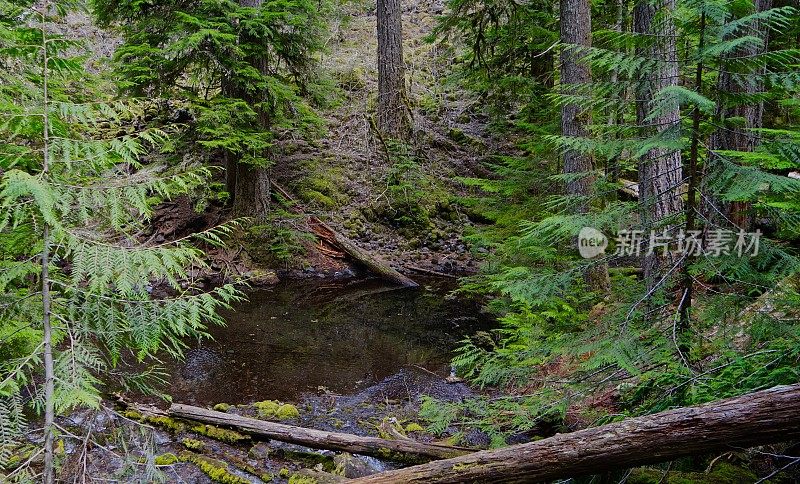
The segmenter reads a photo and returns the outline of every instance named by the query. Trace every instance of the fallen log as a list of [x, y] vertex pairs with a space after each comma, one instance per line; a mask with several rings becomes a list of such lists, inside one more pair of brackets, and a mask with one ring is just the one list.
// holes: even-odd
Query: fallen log
[[354, 260], [364, 266], [372, 272], [386, 279], [406, 287], [417, 287], [418, 283], [389, 266], [386, 262], [364, 250], [359, 247], [349, 239], [341, 235], [326, 224], [317, 218], [313, 216], [309, 218], [309, 226], [314, 233], [319, 237], [348, 255]]
[[790, 440], [800, 436], [800, 384], [779, 387], [694, 407], [683, 408], [635, 418], [500, 449], [483, 451], [464, 456], [377, 474], [351, 481], [355, 483], [425, 483], [546, 481], [588, 475], [671, 460], [679, 457]]
[[[323, 240], [333, 247], [343, 252], [372, 272], [388, 280], [406, 287], [418, 287], [419, 284], [391, 267], [379, 258], [362, 249], [349, 239], [334, 230], [316, 217], [309, 215], [308, 220], [309, 227], [319, 239]], [[293, 204], [292, 210], [299, 215], [306, 215], [301, 205], [292, 197], [290, 193], [279, 185], [273, 182], [274, 191]], [[339, 255], [328, 254], [338, 258]], [[326, 253], [325, 248], [321, 252]]]
[[173, 417], [192, 420], [208, 424], [229, 427], [247, 435], [303, 445], [310, 448], [335, 450], [373, 456], [385, 459], [406, 462], [425, 462], [435, 459], [445, 459], [473, 452], [471, 449], [419, 442], [411, 440], [393, 440], [324, 431], [260, 420], [183, 404], [172, 404], [168, 411], [169, 415]]

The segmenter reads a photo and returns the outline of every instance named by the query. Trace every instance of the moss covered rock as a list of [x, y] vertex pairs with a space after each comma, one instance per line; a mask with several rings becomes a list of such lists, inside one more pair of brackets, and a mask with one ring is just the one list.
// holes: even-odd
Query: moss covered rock
[[300, 413], [296, 406], [289, 404], [280, 402], [276, 400], [266, 400], [264, 401], [253, 403], [254, 408], [258, 411], [258, 415], [263, 418], [269, 419], [284, 420], [298, 418]]

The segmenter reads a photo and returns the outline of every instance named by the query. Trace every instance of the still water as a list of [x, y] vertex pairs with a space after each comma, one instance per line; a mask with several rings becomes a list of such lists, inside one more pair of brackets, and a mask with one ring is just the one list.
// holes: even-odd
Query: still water
[[241, 403], [267, 399], [296, 400], [303, 394], [325, 392], [344, 394], [356, 392], [408, 367], [430, 371], [442, 376], [449, 375], [449, 361], [459, 340], [487, 324], [476, 304], [449, 297], [450, 281], [428, 280], [422, 289], [395, 288], [377, 280], [339, 281], [285, 281], [271, 288], [250, 293], [249, 300], [224, 313], [228, 325], [209, 329], [213, 339], [194, 343], [187, 353], [186, 360], [171, 367], [170, 387], [165, 390], [177, 401], [205, 406], [220, 402]]

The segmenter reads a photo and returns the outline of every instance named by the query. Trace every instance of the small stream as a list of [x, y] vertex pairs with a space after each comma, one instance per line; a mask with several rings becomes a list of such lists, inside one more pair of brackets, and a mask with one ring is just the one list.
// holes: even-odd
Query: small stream
[[166, 390], [176, 401], [200, 405], [210, 405], [221, 402], [240, 403], [269, 399], [296, 401], [308, 393], [353, 394], [405, 369], [432, 372], [445, 378], [449, 373], [449, 360], [460, 339], [487, 325], [476, 304], [448, 297], [448, 292], [453, 289], [452, 280], [427, 280], [423, 289], [407, 289], [390, 286], [378, 280], [358, 280], [340, 281], [303, 280], [282, 282], [273, 287], [248, 294], [249, 300], [224, 313], [228, 326], [209, 328], [213, 339], [195, 343], [187, 352], [185, 361], [168, 368], [170, 385]]

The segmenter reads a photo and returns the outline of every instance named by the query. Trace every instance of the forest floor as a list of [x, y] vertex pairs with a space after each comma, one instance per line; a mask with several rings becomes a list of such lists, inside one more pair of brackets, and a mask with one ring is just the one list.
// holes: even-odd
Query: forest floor
[[[319, 139], [284, 141], [274, 174], [277, 181], [300, 199], [306, 212], [317, 216], [371, 253], [387, 261], [395, 268], [411, 276], [420, 269], [450, 274], [467, 274], [477, 271], [477, 264], [463, 235], [468, 234], [480, 221], [457, 203], [459, 198], [469, 194], [468, 188], [457, 180], [462, 177], [488, 176], [483, 164], [495, 153], [509, 151], [507, 141], [492, 134], [478, 100], [448, 77], [454, 54], [445, 46], [425, 41], [436, 25], [436, 17], [444, 8], [440, 0], [423, 0], [404, 3], [403, 24], [404, 48], [414, 131], [405, 153], [387, 156], [386, 146], [374, 127], [377, 93], [376, 30], [374, 10], [360, 7], [341, 16], [332, 29], [327, 54], [322, 58], [323, 70], [335, 83], [337, 93], [330, 108], [322, 110], [327, 132]], [[306, 273], [347, 270], [306, 244], [309, 251], [299, 265]], [[296, 260], [288, 267], [299, 268]]]

